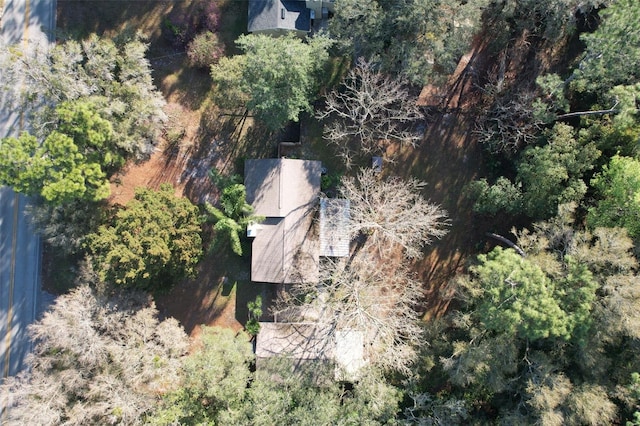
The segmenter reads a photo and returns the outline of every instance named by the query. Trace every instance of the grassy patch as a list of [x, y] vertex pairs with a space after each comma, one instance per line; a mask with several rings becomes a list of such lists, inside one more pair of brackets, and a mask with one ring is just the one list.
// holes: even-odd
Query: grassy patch
[[210, 96], [211, 85], [209, 76], [207, 72], [200, 69], [189, 67], [186, 55], [181, 54], [167, 60], [157, 59], [152, 58], [153, 74], [154, 80], [163, 93], [168, 102], [176, 102], [193, 111], [201, 110]]
[[188, 333], [196, 332], [201, 325], [216, 325], [237, 329], [246, 321], [246, 317], [238, 316], [236, 310], [238, 303], [237, 299], [241, 287], [249, 285], [249, 259], [224, 252], [210, 253], [200, 262], [198, 275], [194, 279], [186, 280], [178, 284], [166, 294], [158, 295], [156, 301], [159, 308], [164, 314], [178, 319]]
[[327, 169], [329, 173], [345, 173], [345, 168], [344, 163], [336, 155], [336, 151], [335, 147], [327, 142], [323, 137], [323, 124], [318, 121], [314, 116], [305, 116], [303, 121], [304, 133], [303, 143], [307, 145], [309, 152], [306, 156], [309, 159], [320, 160]]
[[330, 58], [330, 59], [326, 66], [321, 83], [322, 91], [327, 91], [338, 85], [349, 71], [351, 64], [350, 59], [343, 56]]
[[249, 318], [248, 303], [255, 301], [257, 296], [263, 296], [263, 287], [269, 284], [254, 283], [250, 281], [239, 281], [236, 286], [236, 296], [235, 305], [236, 319], [244, 325]]

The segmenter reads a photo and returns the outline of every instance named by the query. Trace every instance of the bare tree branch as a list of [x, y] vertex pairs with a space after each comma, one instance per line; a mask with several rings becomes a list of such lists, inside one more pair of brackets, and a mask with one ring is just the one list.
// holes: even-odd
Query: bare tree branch
[[29, 370], [7, 380], [0, 387], [1, 406], [9, 407], [6, 424], [65, 424], [69, 425], [90, 424], [139, 424], [142, 415], [154, 405], [158, 396], [179, 384], [178, 372], [181, 359], [188, 349], [187, 337], [177, 321], [172, 318], [161, 322], [157, 318], [158, 312], [145, 294], [127, 295], [108, 299], [97, 295], [87, 286], [81, 286], [69, 294], [59, 297], [51, 310], [38, 322], [29, 327], [30, 334], [35, 343], [33, 354], [28, 358]]
[[602, 115], [611, 114], [619, 112], [616, 108], [620, 102], [616, 100], [615, 104], [611, 108], [603, 110], [587, 111], [574, 112], [558, 115], [556, 119], [558, 120], [560, 119], [574, 117], [579, 116], [598, 115]]
[[322, 324], [328, 324], [332, 334], [343, 331], [353, 331], [362, 333], [366, 358], [371, 364], [389, 371], [409, 372], [409, 367], [416, 358], [416, 349], [422, 334], [416, 307], [423, 296], [421, 284], [412, 278], [405, 266], [380, 259], [373, 248], [369, 246], [349, 259], [325, 259], [321, 265], [321, 283], [298, 283], [290, 291], [281, 293], [277, 304], [281, 310], [292, 312], [291, 307], [298, 304], [297, 312], [305, 320], [312, 320]]
[[423, 118], [413, 98], [409, 93], [404, 80], [393, 79], [379, 72], [371, 62], [360, 58], [355, 66], [348, 74], [341, 87], [328, 94], [326, 98], [326, 108], [317, 114], [318, 119], [325, 120], [324, 139], [346, 148], [351, 141], [357, 145], [357, 150], [368, 154], [382, 152], [390, 140], [394, 140], [413, 145], [420, 139], [421, 135], [416, 134], [413, 128], [417, 121]]
[[486, 89], [485, 92], [490, 96], [497, 96], [487, 113], [476, 122], [475, 130], [480, 142], [488, 146], [491, 152], [514, 152], [534, 141], [544, 124], [540, 119], [536, 118], [532, 104], [535, 96], [534, 92], [521, 92], [516, 95], [499, 95], [495, 93], [491, 93], [492, 89]]
[[348, 231], [352, 238], [363, 235], [382, 252], [393, 249], [396, 245], [402, 247], [407, 257], [418, 258], [422, 256], [422, 248], [431, 242], [431, 238], [440, 238], [447, 233], [447, 213], [440, 206], [427, 202], [420, 193], [426, 184], [416, 179], [403, 180], [398, 178], [379, 179], [377, 174], [371, 169], [364, 169], [355, 177], [344, 177], [339, 188], [340, 195], [350, 201], [350, 211], [351, 219]]

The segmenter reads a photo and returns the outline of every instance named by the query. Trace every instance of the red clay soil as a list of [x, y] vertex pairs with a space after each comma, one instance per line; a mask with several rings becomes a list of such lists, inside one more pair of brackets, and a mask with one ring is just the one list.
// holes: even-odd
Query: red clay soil
[[219, 159], [212, 151], [215, 147], [215, 140], [210, 140], [210, 149], [203, 153], [198, 150], [198, 135], [200, 131], [201, 112], [197, 111], [192, 111], [176, 103], [169, 102], [164, 108], [170, 122], [170, 127], [184, 130], [184, 135], [179, 143], [169, 146], [166, 140], [162, 141], [148, 160], [140, 163], [130, 163], [117, 175], [111, 179], [111, 192], [110, 203], [124, 205], [135, 195], [135, 188], [142, 187], [157, 189], [161, 184], [168, 183], [174, 186], [177, 196], [185, 195], [195, 203], [199, 203], [210, 200], [215, 189], [207, 175], [208, 171], [213, 167], [217, 166]]
[[[471, 52], [462, 58], [455, 72], [442, 90], [428, 85], [424, 88], [419, 99], [421, 105], [434, 106], [434, 114], [419, 149], [404, 149], [397, 164], [403, 166], [395, 172], [421, 178], [429, 184], [425, 193], [429, 199], [441, 205], [448, 211], [451, 226], [448, 235], [432, 244], [425, 258], [415, 265], [415, 269], [426, 285], [427, 293], [426, 318], [443, 315], [448, 306], [453, 286], [448, 285], [453, 277], [464, 270], [469, 260], [497, 244], [485, 236], [488, 231], [508, 236], [515, 223], [494, 218], [490, 221], [472, 213], [472, 204], [465, 196], [465, 186], [472, 181], [485, 175], [482, 151], [474, 135], [475, 121], [478, 115], [484, 108], [479, 88], [490, 73], [495, 72], [496, 60], [489, 55], [486, 34], [478, 34]], [[539, 45], [532, 44], [530, 34], [523, 32], [503, 53], [505, 60], [504, 82], [514, 87], [531, 86], [538, 75], [550, 72], [558, 72], [566, 62], [565, 51], [572, 46], [563, 44]]]

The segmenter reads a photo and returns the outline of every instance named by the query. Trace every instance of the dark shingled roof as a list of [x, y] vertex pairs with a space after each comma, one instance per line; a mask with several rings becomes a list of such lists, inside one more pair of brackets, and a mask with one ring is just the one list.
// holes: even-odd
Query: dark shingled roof
[[276, 30], [287, 30], [310, 31], [311, 20], [310, 15], [310, 10], [306, 8], [305, 1], [287, 0], [250, 0], [248, 11], [248, 32], [254, 32]]

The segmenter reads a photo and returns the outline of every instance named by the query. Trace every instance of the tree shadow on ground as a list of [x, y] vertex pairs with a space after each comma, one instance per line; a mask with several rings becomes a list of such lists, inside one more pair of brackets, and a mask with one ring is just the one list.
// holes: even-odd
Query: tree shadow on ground
[[151, 38], [159, 37], [162, 19], [174, 8], [176, 3], [152, 1], [121, 2], [109, 0], [86, 1], [86, 2], [71, 0], [57, 0], [57, 18], [56, 27], [75, 37], [83, 38], [93, 33], [110, 37], [126, 32], [139, 31]]
[[486, 234], [489, 230], [501, 232], [505, 230], [495, 228], [495, 224], [475, 215], [472, 210], [473, 203], [467, 196], [466, 188], [469, 183], [485, 175], [482, 149], [478, 144], [474, 133], [476, 104], [480, 97], [478, 93], [478, 76], [484, 75], [487, 58], [486, 47], [480, 44], [461, 60], [457, 70], [449, 80], [444, 91], [432, 98], [432, 113], [423, 139], [417, 148], [399, 148], [396, 157], [398, 163], [391, 168], [396, 174], [406, 178], [415, 177], [427, 183], [422, 195], [429, 200], [440, 205], [449, 213], [449, 233], [426, 248], [424, 258], [415, 262], [414, 267], [420, 279], [425, 283], [426, 299], [426, 317], [442, 316], [449, 304], [452, 289], [449, 284], [452, 278], [464, 270], [469, 260], [486, 245]]
[[183, 193], [193, 201], [199, 203], [207, 202], [216, 203], [219, 192], [208, 176], [209, 171], [214, 167], [224, 175], [238, 174], [242, 176], [244, 171], [244, 160], [252, 158], [267, 158], [275, 156], [277, 144], [274, 135], [252, 120], [245, 111], [221, 114], [217, 108], [211, 106], [204, 111], [201, 117], [199, 129], [194, 142], [183, 154], [188, 159], [182, 174], [181, 179], [185, 184]]
[[240, 288], [246, 286], [249, 281], [248, 271], [250, 267], [248, 258], [222, 253], [208, 253], [200, 263], [196, 278], [182, 281], [168, 292], [156, 297], [156, 302], [159, 309], [165, 317], [174, 317], [182, 324], [188, 334], [197, 334], [201, 325], [218, 325], [239, 330], [243, 324], [236, 319], [236, 300]]
[[220, 25], [219, 37], [223, 44], [228, 55], [241, 53], [235, 44], [235, 40], [242, 34], [246, 33], [247, 29], [248, 9], [248, 2], [244, 1], [232, 1], [226, 1], [220, 8], [221, 13], [224, 18]]

